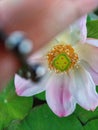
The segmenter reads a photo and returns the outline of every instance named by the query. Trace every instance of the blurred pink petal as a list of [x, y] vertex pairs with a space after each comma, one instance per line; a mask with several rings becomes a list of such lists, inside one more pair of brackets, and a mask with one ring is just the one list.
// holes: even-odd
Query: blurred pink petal
[[91, 76], [83, 67], [80, 67], [75, 69], [71, 72], [70, 76], [71, 76], [72, 89], [71, 90], [73, 94], [74, 97], [79, 105], [88, 110], [94, 110], [98, 105], [98, 94], [97, 94], [95, 85]]
[[47, 86], [46, 91], [46, 99], [48, 104], [52, 110], [55, 114], [61, 117], [63, 116], [67, 116], [71, 114], [74, 110], [75, 108], [75, 104], [76, 104], [69, 90], [69, 82], [70, 82], [66, 74], [66, 78], [64, 75], [55, 75], [53, 76], [52, 76], [48, 82], [46, 88]]

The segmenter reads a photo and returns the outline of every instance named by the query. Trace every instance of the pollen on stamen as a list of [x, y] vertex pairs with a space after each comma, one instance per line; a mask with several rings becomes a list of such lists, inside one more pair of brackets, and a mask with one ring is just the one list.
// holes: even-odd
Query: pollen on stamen
[[67, 72], [76, 65], [76, 64], [78, 60], [78, 56], [75, 52], [71, 45], [66, 45], [62, 43], [61, 43], [57, 45], [56, 45], [48, 52], [47, 56], [48, 66], [50, 70], [53, 70], [57, 73], [62, 72]]

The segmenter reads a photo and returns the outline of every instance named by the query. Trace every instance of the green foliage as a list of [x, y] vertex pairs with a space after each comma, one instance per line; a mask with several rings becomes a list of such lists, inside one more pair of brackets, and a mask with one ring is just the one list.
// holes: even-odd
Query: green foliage
[[84, 126], [84, 130], [98, 130], [98, 119], [94, 120], [90, 120], [92, 121], [88, 122], [88, 124]]
[[73, 113], [71, 116], [64, 118], [60, 118], [53, 114], [53, 113], [46, 104], [44, 105], [42, 105], [34, 108], [26, 118], [22, 121], [21, 120], [19, 124], [19, 121], [17, 124], [17, 121], [15, 126], [15, 122], [13, 123], [12, 121], [12, 123], [7, 130], [51, 130], [49, 129], [54, 130], [83, 130], [82, 126], [80, 122]]
[[98, 39], [98, 20], [95, 20], [87, 22], [87, 30], [88, 34], [87, 32], [87, 37], [94, 38]]
[[76, 111], [75, 109], [75, 114], [81, 122], [83, 125], [87, 125], [89, 121], [96, 119], [98, 119], [98, 108], [94, 111], [88, 111], [84, 109], [79, 106], [78, 105]]
[[34, 96], [37, 98], [41, 100], [46, 100], [45, 97], [45, 91], [41, 93], [40, 93]]
[[98, 123], [98, 107], [95, 112], [85, 110], [79, 106], [77, 106], [77, 108], [75, 112], [71, 115], [70, 116], [61, 118], [56, 116], [49, 108], [45, 103], [44, 105], [38, 106], [34, 108], [31, 111], [28, 115], [28, 116], [25, 117], [24, 120], [20, 121], [19, 120], [13, 121], [10, 125], [6, 130], [51, 130], [49, 129], [53, 130], [57, 130], [55, 129], [60, 130], [58, 129], [63, 130], [97, 130], [98, 128], [97, 129]]
[[20, 97], [16, 95], [14, 86], [14, 82], [12, 79], [11, 81], [8, 85], [0, 94], [0, 130], [1, 130], [7, 126], [8, 126], [9, 123], [13, 120], [19, 119], [23, 119], [27, 114], [31, 108], [32, 107], [32, 103], [33, 101], [31, 97], [28, 98], [24, 97]]

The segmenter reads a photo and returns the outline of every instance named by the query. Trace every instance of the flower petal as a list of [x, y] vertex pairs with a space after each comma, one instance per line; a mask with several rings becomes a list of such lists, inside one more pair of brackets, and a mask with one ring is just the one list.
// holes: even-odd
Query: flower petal
[[88, 74], [90, 73], [86, 71], [83, 67], [79, 66], [79, 67], [74, 69], [71, 73], [70, 75], [71, 77], [72, 83], [71, 81], [72, 85], [72, 89], [71, 90], [73, 94], [75, 99], [79, 105], [88, 110], [94, 110], [98, 105], [98, 95], [96, 91], [95, 85], [90, 74]]
[[55, 39], [51, 41], [45, 46], [38, 51], [37, 51], [30, 56], [27, 61], [29, 64], [38, 63], [39, 63], [46, 66], [47, 67], [48, 67], [47, 62], [46, 58], [47, 60], [46, 56], [49, 51], [50, 51], [53, 46], [53, 45], [57, 44], [57, 43], [56, 39]]
[[88, 38], [86, 39], [86, 43], [87, 43], [96, 47], [98, 47], [98, 39]]
[[58, 75], [53, 75], [50, 79], [47, 84], [46, 92], [46, 96], [47, 102], [50, 107], [55, 114], [61, 117], [63, 116], [67, 116], [71, 114], [74, 110], [75, 108], [75, 104], [76, 104], [70, 92], [69, 91], [69, 80], [66, 74], [66, 78], [62, 75], [63, 76], [56, 74]]
[[89, 66], [88, 70], [93, 79], [94, 82], [97, 86], [98, 84], [98, 72], [96, 72], [90, 67]]
[[31, 96], [39, 93], [45, 90], [45, 85], [48, 79], [49, 75], [46, 75], [45, 78], [44, 76], [42, 80], [37, 83], [35, 83], [30, 80], [25, 79], [16, 74], [15, 77], [14, 81], [15, 79], [14, 83], [15, 82], [16, 93], [20, 96]]
[[73, 24], [66, 30], [62, 33], [56, 37], [57, 41], [61, 42], [65, 42], [65, 43], [74, 45], [75, 44], [79, 42], [84, 42], [85, 41], [87, 36], [86, 21], [86, 15], [82, 17]]
[[96, 71], [86, 62], [82, 60], [81, 62], [82, 64], [90, 74], [92, 77], [95, 84], [98, 85], [98, 72], [94, 72]]
[[45, 48], [44, 48], [40, 50], [30, 56], [27, 61], [29, 64], [38, 63], [39, 63], [43, 64], [44, 62], [44, 52]]
[[98, 47], [93, 46], [89, 44], [82, 44], [84, 45], [80, 44], [78, 45], [77, 46], [77, 52], [78, 50], [77, 54], [79, 55], [80, 60], [83, 60], [87, 62], [91, 67], [92, 68], [96, 71], [94, 72], [98, 72]]

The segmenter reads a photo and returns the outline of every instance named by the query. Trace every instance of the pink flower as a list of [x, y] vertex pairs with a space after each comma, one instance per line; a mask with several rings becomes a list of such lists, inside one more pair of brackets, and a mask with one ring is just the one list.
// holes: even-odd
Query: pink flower
[[96, 86], [98, 83], [98, 57], [97, 59], [98, 53], [98, 40], [90, 38], [89, 39], [87, 38], [86, 23], [86, 16], [83, 17], [77, 21], [64, 32], [58, 36], [50, 43], [49, 43], [48, 47], [44, 48], [29, 58], [29, 60], [30, 64], [35, 63], [40, 63], [44, 65], [46, 70], [46, 74], [45, 76], [40, 82], [36, 83], [32, 82], [30, 79], [28, 80], [25, 79], [16, 74], [15, 77], [15, 83], [16, 93], [21, 96], [31, 96], [46, 90], [46, 99], [49, 106], [55, 114], [61, 117], [63, 116], [67, 116], [73, 113], [76, 107], [76, 104], [78, 104], [82, 107], [88, 110], [94, 110], [98, 105], [98, 95], [96, 91]]

